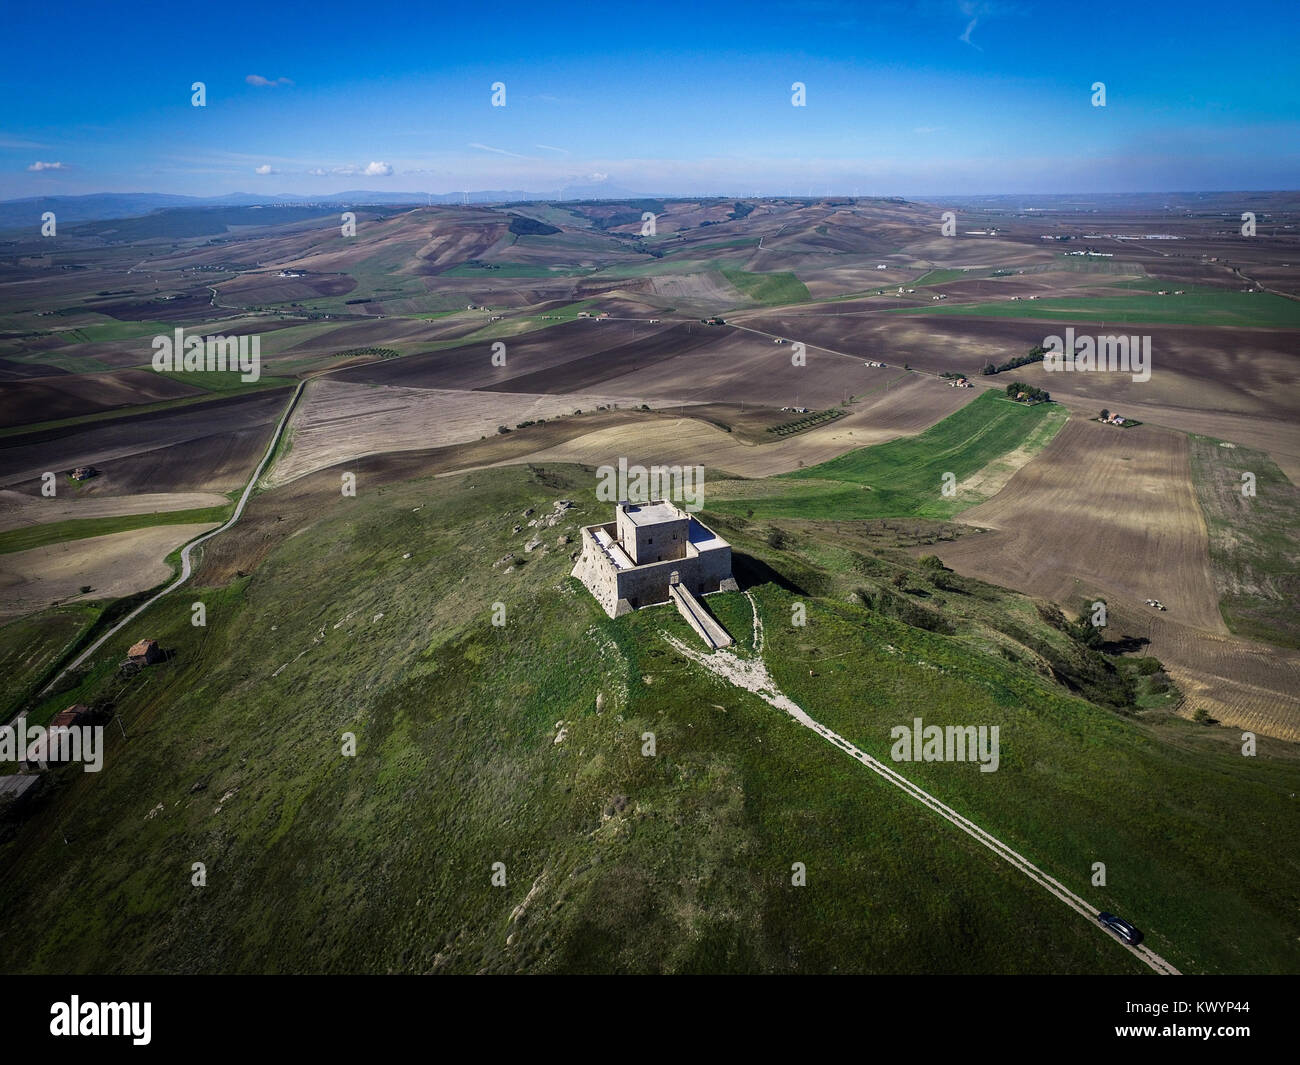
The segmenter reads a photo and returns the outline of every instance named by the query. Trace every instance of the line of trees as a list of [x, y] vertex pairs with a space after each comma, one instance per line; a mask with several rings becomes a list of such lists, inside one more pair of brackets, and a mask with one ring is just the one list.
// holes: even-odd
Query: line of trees
[[1006, 385], [1006, 394], [1011, 400], [1023, 401], [1027, 403], [1050, 402], [1051, 398], [1048, 391], [1018, 381]]
[[1042, 361], [1047, 351], [1045, 347], [1037, 344], [1027, 355], [1014, 358], [999, 364], [987, 363], [981, 371], [982, 375], [991, 375], [1023, 366]]

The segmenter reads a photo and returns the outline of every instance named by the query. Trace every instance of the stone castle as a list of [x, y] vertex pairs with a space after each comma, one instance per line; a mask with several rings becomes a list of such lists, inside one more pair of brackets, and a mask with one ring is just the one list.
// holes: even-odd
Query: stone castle
[[669, 590], [676, 585], [691, 598], [711, 592], [737, 590], [732, 574], [731, 545], [688, 513], [664, 499], [641, 504], [618, 502], [614, 522], [583, 527], [581, 552], [572, 574], [589, 589], [610, 617], [617, 617], [642, 607], [667, 602], [676, 598]]

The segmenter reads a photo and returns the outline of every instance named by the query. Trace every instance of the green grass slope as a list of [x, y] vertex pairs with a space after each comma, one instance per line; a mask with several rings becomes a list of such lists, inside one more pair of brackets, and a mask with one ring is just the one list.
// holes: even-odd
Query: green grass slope
[[[868, 972], [1140, 972], [1144, 967], [1104, 934], [977, 844], [757, 697], [726, 685], [676, 653], [659, 633], [694, 640], [674, 610], [653, 608], [613, 622], [568, 574], [576, 526], [604, 517], [588, 470], [498, 468], [322, 500], [319, 519], [227, 587], [192, 586], [162, 601], [105, 647], [57, 699], [112, 702], [127, 731], [110, 731], [104, 772], [62, 771], [44, 809], [0, 843], [2, 969], [12, 972], [517, 972], [863, 971]], [[1003, 724], [1003, 770], [981, 775], [974, 766], [907, 766], [916, 779], [1099, 904], [1113, 903], [1149, 930], [1154, 947], [1186, 971], [1297, 969], [1295, 768], [1268, 758], [1197, 757], [1154, 741], [1142, 725], [1085, 703], [1027, 665], [982, 653], [965, 633], [944, 637], [842, 601], [825, 566], [840, 548], [763, 553], [756, 528], [736, 522], [739, 567], [771, 578], [757, 588], [774, 676], [809, 711], [871, 750], [881, 749], [881, 729], [912, 717]], [[147, 632], [175, 654], [131, 679], [114, 675], [125, 645]], [[578, 502], [531, 553], [512, 529], [564, 497]], [[707, 602], [745, 646], [749, 600], [732, 593]], [[1091, 861], [1111, 868], [1111, 890], [1087, 886]], [[808, 604], [808, 628], [786, 625], [794, 595]], [[192, 627], [190, 603], [206, 603], [207, 627]], [[793, 863], [807, 866], [807, 887], [791, 885]], [[790, 590], [818, 576], [823, 595]], [[346, 733], [356, 735], [356, 757], [342, 755]], [[193, 886], [194, 863], [204, 863], [206, 886]]]

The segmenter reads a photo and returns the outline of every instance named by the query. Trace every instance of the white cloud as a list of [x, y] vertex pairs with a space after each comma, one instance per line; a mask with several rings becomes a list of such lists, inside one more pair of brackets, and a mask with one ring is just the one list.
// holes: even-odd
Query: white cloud
[[290, 86], [294, 85], [294, 82], [288, 78], [282, 77], [273, 80], [256, 74], [251, 74], [245, 77], [246, 83], [252, 86], [259, 87], [267, 87]]
[[468, 146], [472, 148], [484, 151], [517, 158], [526, 158], [526, 157], [510, 151], [503, 149], [476, 142], [471, 142]]
[[958, 40], [980, 51], [984, 50], [971, 39], [971, 35], [981, 17], [988, 16], [1004, 15], [1009, 12], [1000, 5], [979, 2], [975, 0], [962, 0], [958, 6], [962, 14], [970, 19]]
[[327, 169], [317, 166], [306, 170], [309, 175], [318, 177], [331, 175], [350, 176], [391, 176], [395, 171], [391, 164], [380, 161], [373, 161], [363, 167], [357, 164], [348, 164], [332, 167]]
[[570, 155], [569, 151], [565, 149], [540, 143], [534, 145], [535, 148], [558, 153], [565, 155]]
[[259, 175], [269, 175], [277, 173], [269, 164], [263, 164], [256, 167], [254, 172]]
[[47, 170], [60, 170], [64, 168], [64, 164], [60, 161], [51, 162], [41, 161], [36, 161], [27, 168], [30, 172], [39, 172]]
[[608, 178], [608, 173], [594, 172], [587, 175], [587, 180], [595, 182], [605, 182]]

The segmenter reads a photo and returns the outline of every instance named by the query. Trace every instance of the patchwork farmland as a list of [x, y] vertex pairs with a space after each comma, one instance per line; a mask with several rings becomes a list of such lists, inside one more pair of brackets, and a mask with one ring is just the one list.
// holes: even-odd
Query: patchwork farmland
[[[789, 196], [355, 205], [356, 238], [340, 238], [338, 206], [166, 207], [142, 216], [67, 224], [54, 251], [19, 230], [0, 249], [0, 656], [12, 678], [5, 714], [44, 724], [76, 704], [115, 714], [101, 789], [59, 768], [34, 814], [0, 821], [0, 928], [9, 972], [734, 972], [1300, 972], [1294, 905], [1300, 729], [1293, 548], [1300, 445], [1295, 196], [1270, 192], [1255, 207], [1280, 221], [1277, 240], [1247, 244], [1223, 232], [1231, 196], [1170, 210], [1147, 196], [1041, 205], [971, 199], [956, 240], [938, 233], [942, 204], [893, 197]], [[736, 642], [702, 668], [698, 637], [670, 607], [609, 615], [572, 575], [585, 532], [617, 520], [598, 471], [621, 466], [699, 471], [702, 527], [726, 542], [737, 587], [698, 599]], [[889, 730], [917, 718], [960, 729], [972, 716], [1003, 731], [1000, 769], [941, 763], [894, 764]], [[1150, 336], [1153, 374], [1050, 372], [1030, 353], [1065, 329]], [[259, 380], [208, 369], [153, 370], [151, 337], [173, 331], [260, 339]], [[245, 872], [196, 919], [188, 889], [159, 872], [179, 853], [206, 848]], [[1141, 917], [1146, 954], [1102, 933], [1071, 897]], [[512, 880], [499, 894], [465, 891], [461, 877], [504, 846]], [[791, 905], [787, 874], [795, 852], [835, 890]], [[1123, 875], [1097, 886], [1087, 873], [1101, 851]], [[166, 656], [132, 667], [129, 649], [147, 636]], [[62, 892], [87, 900], [50, 915], [39, 899]], [[356, 736], [362, 754], [339, 767], [337, 736]], [[1169, 229], [1179, 253], [1136, 237]], [[663, 757], [637, 753], [651, 732]]]

